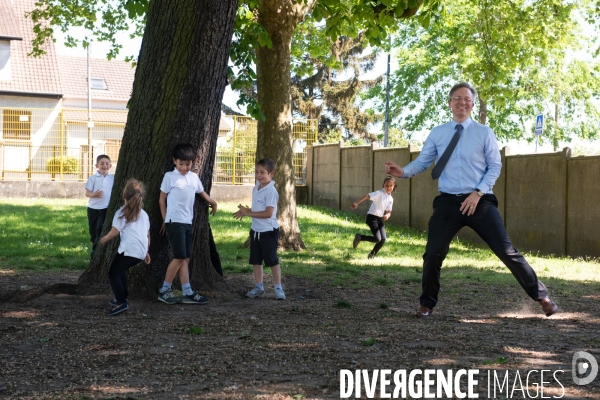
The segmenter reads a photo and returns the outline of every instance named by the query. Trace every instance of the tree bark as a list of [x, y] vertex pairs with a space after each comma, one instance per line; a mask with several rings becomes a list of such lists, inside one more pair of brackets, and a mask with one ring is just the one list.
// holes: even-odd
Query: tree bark
[[[150, 4], [129, 109], [112, 195], [103, 232], [110, 230], [113, 215], [122, 204], [122, 190], [128, 178], [137, 178], [147, 187], [143, 205], [151, 220], [151, 266], [137, 266], [129, 272], [129, 292], [155, 293], [163, 281], [166, 269], [173, 256], [166, 238], [158, 233], [163, 223], [158, 201], [163, 174], [174, 169], [171, 152], [176, 143], [190, 143], [198, 150], [193, 170], [198, 173], [206, 192], [210, 193], [222, 99], [226, 83], [226, 71], [238, 0], [152, 0]], [[194, 212], [194, 240], [190, 268], [190, 279], [193, 287], [205, 290], [224, 285], [222, 278], [215, 272], [210, 261], [208, 241], [208, 208], [206, 203], [197, 196]], [[80, 278], [80, 284], [106, 283], [109, 265], [118, 247], [118, 239], [106, 246], [98, 246], [96, 254]]]
[[487, 121], [487, 105], [485, 101], [480, 98], [479, 99], [479, 114], [478, 112], [479, 118], [479, 123], [485, 125]]
[[295, 179], [292, 148], [293, 144], [290, 60], [292, 36], [297, 24], [301, 22], [315, 1], [303, 3], [290, 0], [259, 0], [258, 22], [268, 31], [273, 47], [257, 47], [257, 87], [258, 101], [266, 120], [258, 122], [257, 148], [256, 153], [257, 160], [266, 157], [273, 159], [277, 165], [274, 178], [279, 195], [277, 219], [280, 225], [280, 248], [299, 250], [305, 248], [298, 225], [296, 212]]

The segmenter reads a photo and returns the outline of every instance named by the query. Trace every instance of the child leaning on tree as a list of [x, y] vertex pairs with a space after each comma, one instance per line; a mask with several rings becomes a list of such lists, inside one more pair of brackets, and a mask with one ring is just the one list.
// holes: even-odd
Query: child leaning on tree
[[[158, 300], [168, 304], [182, 303], [187, 304], [205, 304], [209, 302], [209, 298], [201, 295], [191, 288], [189, 276], [189, 263], [192, 247], [193, 231], [192, 226], [194, 202], [197, 193], [212, 207], [211, 215], [215, 214], [217, 210], [217, 203], [205, 192], [202, 184], [197, 174], [191, 171], [192, 164], [196, 157], [196, 153], [190, 144], [179, 144], [174, 147], [172, 155], [175, 166], [174, 170], [165, 174], [160, 189], [159, 205], [163, 219], [163, 224], [161, 228], [161, 235], [166, 233], [173, 251], [174, 258], [168, 266], [163, 285], [159, 291]], [[182, 287], [183, 297], [176, 297], [172, 290], [172, 282], [177, 274]]]

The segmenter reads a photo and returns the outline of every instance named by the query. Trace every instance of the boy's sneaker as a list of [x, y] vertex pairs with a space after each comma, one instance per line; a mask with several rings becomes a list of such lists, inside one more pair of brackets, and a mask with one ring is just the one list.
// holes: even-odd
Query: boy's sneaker
[[121, 313], [128, 310], [129, 309], [128, 302], [126, 302], [122, 304], [109, 311], [108, 314], [109, 316], [113, 316]]
[[246, 293], [246, 297], [251, 298], [260, 297], [264, 295], [264, 289], [261, 289], [257, 287], [255, 287], [255, 288]]
[[196, 291], [195, 291], [190, 295], [182, 295], [181, 300], [182, 303], [187, 304], [206, 304], [209, 302], [209, 298], [201, 295]]
[[170, 305], [175, 304], [181, 303], [182, 299], [174, 295], [173, 291], [172, 290], [168, 290], [164, 292], [158, 294], [158, 300]]
[[285, 294], [283, 290], [284, 289], [278, 288], [276, 289], [275, 290], [275, 298], [278, 300], [285, 300], [286, 298]]

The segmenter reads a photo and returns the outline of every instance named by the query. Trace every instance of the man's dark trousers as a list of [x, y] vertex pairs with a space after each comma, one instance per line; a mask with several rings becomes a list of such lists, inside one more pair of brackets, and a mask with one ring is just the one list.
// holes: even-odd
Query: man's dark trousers
[[544, 299], [548, 293], [544, 284], [538, 280], [535, 272], [520, 253], [513, 246], [507, 234], [497, 207], [498, 202], [494, 194], [487, 194], [481, 197], [474, 214], [470, 216], [464, 215], [460, 212], [461, 203], [465, 201], [469, 194], [457, 195], [442, 193], [434, 199], [433, 206], [434, 210], [429, 222], [428, 240], [425, 253], [423, 257], [424, 261], [422, 284], [422, 294], [420, 300], [420, 305], [433, 309], [437, 303], [440, 286], [440, 274], [442, 263], [448, 253], [450, 243], [459, 230], [465, 226], [472, 228], [488, 245], [500, 260], [506, 265], [529, 296], [536, 301]]

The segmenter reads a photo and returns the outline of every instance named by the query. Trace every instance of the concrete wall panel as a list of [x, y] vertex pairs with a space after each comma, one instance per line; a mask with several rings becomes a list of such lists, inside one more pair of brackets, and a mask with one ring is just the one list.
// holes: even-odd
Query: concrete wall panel
[[[375, 150], [373, 154], [373, 191], [382, 188], [383, 181], [387, 175], [385, 169], [385, 161], [391, 161], [401, 166], [407, 165], [410, 161], [410, 152], [409, 148], [385, 148]], [[395, 178], [397, 186], [396, 192], [391, 194], [394, 199], [394, 203], [391, 217], [388, 222], [404, 226], [410, 226], [410, 187], [411, 183], [409, 179], [403, 179]]]
[[313, 179], [313, 161], [314, 157], [313, 152], [313, 146], [307, 149], [306, 172], [307, 199], [307, 205], [312, 205], [313, 203], [312, 197]]
[[[341, 203], [340, 208], [346, 211], [350, 211], [350, 205], [364, 195], [372, 191], [373, 171], [373, 146], [357, 146], [355, 147], [346, 147], [341, 149]], [[367, 200], [360, 204], [356, 210], [352, 211], [361, 215], [366, 215], [370, 206], [371, 202]]]
[[568, 151], [550, 154], [518, 155], [506, 157], [506, 217], [505, 224], [510, 238], [517, 249], [528, 251], [539, 251], [543, 253], [560, 255], [565, 254], [566, 224], [565, 212], [566, 208], [567, 172], [567, 163]]
[[[427, 230], [429, 220], [433, 210], [433, 200], [439, 194], [438, 187], [438, 180], [433, 180], [431, 176], [431, 171], [434, 163], [430, 167], [418, 175], [410, 178], [411, 184], [411, 214], [410, 219], [411, 223], [411, 227], [422, 230]], [[421, 152], [411, 152], [411, 161], [415, 160]]]
[[598, 177], [600, 177], [600, 156], [591, 156], [589, 157], [579, 157], [568, 160], [568, 176], [567, 235], [567, 254], [573, 257], [585, 256], [600, 257], [600, 208], [598, 204], [600, 197], [600, 185], [598, 185]]
[[313, 183], [312, 192], [312, 204], [318, 206], [323, 206], [335, 209], [339, 209], [340, 199], [340, 144], [329, 144], [325, 145], [313, 145], [313, 161], [312, 165], [313, 169], [312, 176]]

